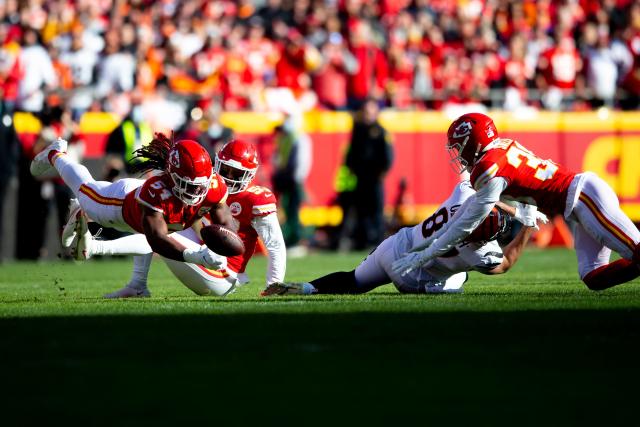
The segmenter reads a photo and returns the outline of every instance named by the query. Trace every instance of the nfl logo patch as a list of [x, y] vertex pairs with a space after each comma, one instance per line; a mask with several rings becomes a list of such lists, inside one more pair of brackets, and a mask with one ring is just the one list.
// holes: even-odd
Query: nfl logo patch
[[234, 202], [229, 206], [230, 210], [230, 211], [233, 216], [237, 216], [241, 213], [242, 209], [241, 205], [237, 202]]

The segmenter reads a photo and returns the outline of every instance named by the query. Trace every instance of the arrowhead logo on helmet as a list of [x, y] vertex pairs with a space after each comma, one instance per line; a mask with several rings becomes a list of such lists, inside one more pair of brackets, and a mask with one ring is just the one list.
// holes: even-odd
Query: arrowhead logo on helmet
[[169, 161], [174, 167], [179, 168], [180, 168], [180, 158], [178, 150], [172, 150], [169, 157]]
[[455, 172], [459, 174], [466, 170], [470, 172], [480, 157], [481, 153], [486, 150], [489, 144], [498, 138], [498, 132], [491, 118], [481, 113], [469, 113], [459, 117], [459, 118], [452, 122], [447, 133], [447, 141], [446, 148], [449, 153], [452, 166]]

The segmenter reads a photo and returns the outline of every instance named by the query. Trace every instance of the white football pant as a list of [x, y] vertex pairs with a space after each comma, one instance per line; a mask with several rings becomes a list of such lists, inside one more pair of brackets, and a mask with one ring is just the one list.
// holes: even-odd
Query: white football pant
[[89, 218], [103, 226], [129, 232], [135, 232], [124, 220], [122, 212], [125, 196], [143, 184], [145, 180], [137, 179], [123, 179], [115, 182], [99, 181], [94, 180], [87, 168], [73, 161], [67, 154], [56, 156], [53, 165], [64, 181], [71, 189], [77, 198], [82, 209]]
[[605, 181], [593, 173], [584, 173], [582, 190], [574, 207], [568, 219], [574, 234], [574, 244], [578, 260], [579, 275], [582, 279], [590, 272], [609, 263], [611, 250], [615, 251], [628, 260], [632, 260], [634, 248], [640, 241], [640, 232], [633, 223], [620, 208], [619, 201], [615, 193]]

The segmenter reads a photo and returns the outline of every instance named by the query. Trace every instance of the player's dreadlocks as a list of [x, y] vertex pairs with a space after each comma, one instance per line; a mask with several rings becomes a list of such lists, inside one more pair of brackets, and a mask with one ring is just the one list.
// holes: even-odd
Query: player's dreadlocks
[[152, 141], [146, 145], [136, 150], [130, 162], [133, 171], [142, 173], [156, 170], [165, 171], [167, 160], [169, 152], [174, 144], [174, 140], [162, 133], [156, 132]]

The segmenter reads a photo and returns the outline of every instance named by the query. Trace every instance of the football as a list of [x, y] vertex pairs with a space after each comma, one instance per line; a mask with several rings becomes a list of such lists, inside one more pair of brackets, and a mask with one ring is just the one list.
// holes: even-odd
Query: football
[[485, 219], [466, 239], [467, 242], [487, 242], [496, 239], [501, 234], [507, 231], [510, 226], [510, 217], [498, 208], [494, 207], [487, 217]]
[[233, 256], [243, 254], [245, 250], [244, 245], [240, 237], [230, 229], [218, 224], [212, 224], [201, 229], [201, 236], [207, 247], [219, 255], [228, 256]]

